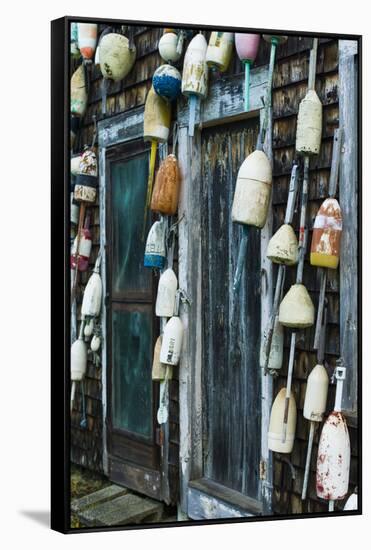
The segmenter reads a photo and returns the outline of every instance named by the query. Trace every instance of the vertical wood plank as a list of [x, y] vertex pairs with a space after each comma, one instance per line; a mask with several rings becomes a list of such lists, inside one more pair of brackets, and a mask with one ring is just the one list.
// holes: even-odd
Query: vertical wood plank
[[[270, 414], [273, 396], [273, 381], [271, 376], [264, 373], [264, 369], [260, 367], [261, 375], [261, 398], [262, 402], [261, 437], [261, 465], [264, 471], [260, 472], [261, 482], [260, 487], [264, 514], [270, 514], [272, 510], [273, 470], [273, 460], [272, 453], [268, 448], [268, 434]], [[271, 198], [269, 213], [266, 224], [261, 231], [260, 252], [261, 250], [261, 335], [265, 334], [272, 312], [273, 290], [273, 269], [272, 262], [267, 258], [266, 253], [269, 242], [272, 235], [273, 224], [272, 197]], [[272, 108], [269, 114], [269, 119], [264, 150], [268, 157], [271, 163], [273, 163], [272, 141]], [[260, 349], [260, 355], [262, 358], [262, 347], [265, 339], [261, 338]], [[262, 122], [263, 110], [261, 110], [261, 124]]]
[[102, 456], [103, 472], [108, 476], [109, 472], [108, 461], [107, 438], [107, 429], [106, 425], [107, 411], [107, 315], [105, 302], [105, 298], [107, 294], [107, 269], [106, 246], [106, 178], [106, 147], [99, 147], [99, 201], [100, 207], [99, 214], [100, 232], [101, 266], [101, 275], [103, 291], [103, 305], [101, 315], [102, 338], [101, 345], [102, 377], [101, 381], [102, 385], [102, 414], [103, 418], [102, 427], [102, 445], [103, 449]]
[[340, 163], [339, 196], [343, 219], [343, 228], [341, 248], [340, 275], [340, 313], [341, 349], [343, 354], [344, 366], [348, 369], [344, 386], [342, 405], [344, 411], [357, 412], [357, 369], [358, 365], [357, 342], [357, 300], [358, 296], [357, 279], [357, 256], [358, 252], [357, 233], [357, 114], [357, 70], [356, 65], [357, 41], [339, 40], [339, 118], [340, 126], [343, 130], [343, 152]]
[[200, 131], [196, 129], [193, 144], [188, 135], [188, 129], [185, 125], [179, 129], [178, 144], [178, 157], [181, 176], [181, 185], [178, 215], [180, 221], [178, 238], [179, 248], [179, 287], [185, 291], [191, 300], [191, 306], [181, 306], [180, 315], [184, 328], [184, 337], [179, 369], [180, 444], [180, 508], [183, 513], [187, 513], [187, 496], [188, 480], [202, 476], [202, 414], [201, 391], [201, 373], [202, 341], [201, 328], [202, 324], [201, 311], [201, 281], [200, 196], [201, 183], [200, 170]]

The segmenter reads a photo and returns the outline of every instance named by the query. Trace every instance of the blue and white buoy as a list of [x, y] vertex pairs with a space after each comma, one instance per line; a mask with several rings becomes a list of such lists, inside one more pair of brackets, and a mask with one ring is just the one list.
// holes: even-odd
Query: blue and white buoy
[[168, 64], [164, 64], [159, 67], [155, 72], [153, 76], [153, 86], [156, 93], [160, 96], [171, 101], [175, 100], [179, 95], [181, 91], [181, 76], [178, 70], [174, 67]]

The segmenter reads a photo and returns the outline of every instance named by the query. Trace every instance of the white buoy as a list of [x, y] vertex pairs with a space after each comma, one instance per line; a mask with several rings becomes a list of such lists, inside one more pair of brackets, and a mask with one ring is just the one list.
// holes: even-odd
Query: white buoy
[[82, 305], [81, 312], [84, 317], [95, 317], [99, 316], [101, 308], [102, 300], [102, 282], [101, 277], [99, 273], [100, 265], [100, 260], [101, 258], [99, 254], [93, 272], [89, 279], [84, 291], [83, 300]]
[[171, 32], [167, 32], [161, 37], [158, 45], [159, 53], [163, 60], [167, 63], [175, 63], [180, 59], [182, 51], [178, 51], [177, 45], [178, 47], [178, 37], [175, 33]]
[[286, 388], [282, 388], [275, 399], [272, 407], [268, 435], [268, 448], [273, 451], [281, 453], [291, 453], [293, 448], [296, 428], [297, 413], [295, 399], [292, 392], [290, 393], [286, 437], [285, 442], [282, 442], [282, 433], [284, 420]]
[[296, 146], [296, 151], [306, 154], [318, 154], [320, 149], [322, 133], [322, 105], [314, 89], [309, 89], [304, 99], [300, 102], [297, 123]]
[[95, 51], [97, 42], [97, 33], [98, 25], [91, 23], [78, 23], [78, 46], [82, 56], [84, 60], [92, 60], [94, 56]]
[[121, 80], [128, 75], [134, 64], [136, 57], [136, 51], [135, 46], [129, 49], [129, 41], [127, 37], [117, 33], [108, 33], [102, 37], [99, 43], [99, 59], [100, 69], [104, 78], [112, 80], [116, 82]]
[[94, 328], [94, 318], [90, 318], [88, 322], [86, 322], [84, 329], [84, 336], [88, 338], [89, 338], [92, 336]]
[[208, 84], [208, 68], [206, 62], [207, 43], [205, 37], [199, 32], [191, 41], [188, 46], [184, 59], [182, 79], [182, 93], [189, 98], [189, 136], [193, 137], [194, 133], [195, 117], [197, 101], [203, 99], [207, 96]]
[[238, 173], [234, 197], [232, 207], [232, 221], [247, 225], [252, 225], [261, 228], [265, 225], [267, 217], [272, 185], [272, 169], [268, 158], [263, 151], [256, 150], [247, 157], [242, 164]]
[[274, 263], [282, 264], [290, 266], [297, 264], [299, 255], [298, 252], [298, 241], [295, 232], [290, 224], [283, 224], [271, 238], [267, 248], [267, 257]]
[[282, 368], [283, 360], [283, 355], [284, 333], [284, 328], [278, 320], [278, 315], [276, 318], [274, 325], [268, 362], [266, 356], [266, 351], [265, 346], [262, 346], [260, 361], [260, 365], [265, 365], [268, 370], [272, 371], [276, 371]]
[[351, 494], [346, 503], [343, 509], [344, 511], [357, 510], [358, 510], [358, 497], [357, 493], [352, 493], [354, 494]]
[[325, 367], [323, 365], [317, 364], [313, 369], [308, 377], [303, 412], [303, 416], [310, 421], [321, 422], [326, 408], [329, 380]]
[[165, 263], [166, 255], [165, 244], [165, 240], [166, 226], [163, 220], [154, 222], [148, 234], [145, 250], [144, 259], [144, 266], [147, 267], [163, 269]]
[[279, 320], [281, 324], [288, 327], [301, 329], [311, 327], [314, 323], [314, 316], [315, 312], [313, 303], [309, 294], [306, 288], [303, 284], [293, 284], [290, 289], [281, 302], [279, 309]]
[[90, 347], [93, 352], [97, 352], [98, 351], [100, 347], [101, 341], [100, 337], [98, 335], [94, 334], [91, 341], [90, 346]]
[[156, 316], [161, 317], [171, 317], [174, 315], [176, 294], [178, 283], [177, 278], [174, 272], [171, 268], [167, 268], [162, 274], [159, 281], [155, 310]]

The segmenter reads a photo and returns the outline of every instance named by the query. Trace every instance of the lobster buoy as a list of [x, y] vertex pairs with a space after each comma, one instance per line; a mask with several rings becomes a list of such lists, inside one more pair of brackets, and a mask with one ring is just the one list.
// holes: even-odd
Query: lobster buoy
[[167, 64], [160, 66], [155, 72], [153, 76], [153, 81], [152, 81], [155, 92], [160, 96], [170, 101], [174, 100], [180, 95], [181, 89], [181, 75], [177, 69], [171, 65]]
[[304, 99], [300, 102], [297, 122], [296, 145], [296, 151], [306, 154], [318, 154], [320, 149], [322, 129], [322, 105], [317, 93], [313, 90], [309, 90]]
[[86, 345], [82, 338], [79, 338], [72, 344], [71, 349], [71, 381], [75, 382], [83, 379], [86, 372], [87, 364], [87, 352]]
[[147, 95], [144, 113], [144, 132], [143, 137], [145, 141], [152, 141], [165, 142], [168, 140], [171, 117], [171, 107], [169, 103], [157, 94], [152, 86]]
[[259, 46], [260, 40], [260, 35], [256, 34], [239, 33], [235, 33], [235, 44], [237, 53], [239, 58], [245, 66], [245, 111], [248, 111], [250, 106], [249, 102], [250, 74], [250, 69], [256, 58]]
[[350, 463], [350, 443], [348, 429], [345, 419], [340, 411], [333, 411], [327, 418], [322, 430], [319, 443], [317, 460], [316, 491], [318, 497], [327, 500], [337, 500], [344, 499], [348, 491]]
[[71, 156], [70, 165], [70, 171], [73, 176], [75, 176], [80, 173], [80, 167], [81, 155], [79, 154], [77, 155]]
[[351, 494], [344, 506], [343, 510], [346, 511], [354, 510], [358, 510], [358, 497], [357, 493], [352, 493], [354, 494]]
[[99, 61], [100, 69], [104, 78], [113, 80], [114, 82], [121, 80], [127, 76], [134, 64], [136, 57], [136, 49], [134, 45], [130, 49], [128, 38], [120, 34], [114, 33], [108, 33], [102, 37], [99, 43]]
[[303, 414], [304, 418], [316, 422], [321, 422], [326, 409], [327, 396], [329, 383], [328, 375], [323, 365], [317, 364], [313, 369], [308, 377], [307, 382], [304, 405]]
[[76, 264], [79, 271], [83, 272], [88, 269], [89, 261], [92, 245], [92, 240], [90, 230], [86, 227], [81, 230], [79, 249], [79, 253], [77, 257], [77, 236], [75, 239], [72, 247], [71, 254], [71, 268], [76, 270]]
[[[279, 323], [277, 315], [276, 317], [273, 330], [271, 345], [267, 367], [270, 370], [277, 370], [281, 369], [283, 362], [283, 353], [284, 335], [284, 331], [283, 326]], [[260, 361], [261, 366], [266, 364], [266, 351], [264, 346], [262, 346], [262, 351]]]
[[291, 266], [296, 264], [298, 261], [298, 243], [296, 235], [291, 225], [287, 224], [283, 224], [272, 237], [269, 242], [267, 249], [267, 257], [274, 263], [283, 264]]
[[95, 153], [92, 149], [86, 148], [80, 159], [79, 172], [76, 177], [76, 182], [74, 192], [74, 197], [76, 201], [94, 203], [96, 199], [98, 183], [97, 173], [98, 174], [97, 160]]
[[84, 329], [84, 336], [88, 338], [89, 338], [92, 336], [94, 328], [94, 318], [90, 318], [88, 322], [86, 322]]
[[297, 283], [292, 286], [283, 299], [279, 308], [279, 320], [281, 324], [287, 327], [296, 328], [298, 329], [307, 328], [314, 324], [314, 317], [315, 311], [313, 303], [309, 294], [305, 286]]
[[102, 298], [102, 281], [99, 272], [100, 260], [100, 256], [98, 256], [93, 272], [89, 279], [84, 291], [83, 299], [82, 304], [81, 313], [83, 317], [95, 317], [99, 316], [101, 308]]
[[85, 74], [83, 65], [80, 65], [73, 74], [71, 78], [70, 88], [71, 87], [70, 93], [71, 97], [70, 96], [71, 105], [70, 107], [71, 113], [77, 116], [82, 117], [84, 116], [87, 106], [88, 96], [87, 97]]
[[156, 316], [161, 317], [172, 317], [174, 313], [176, 294], [178, 283], [177, 278], [174, 272], [170, 267], [162, 273], [159, 281], [158, 288], [155, 310]]
[[87, 23], [78, 23], [78, 45], [82, 56], [84, 60], [92, 60], [94, 56], [95, 51], [97, 42], [97, 24]]
[[174, 154], [169, 154], [161, 164], [157, 173], [153, 190], [151, 205], [151, 210], [157, 212], [170, 216], [175, 214], [178, 208], [178, 204], [180, 185], [179, 171], [178, 162]]
[[160, 362], [166, 364], [175, 366], [179, 364], [184, 329], [183, 328], [183, 324], [178, 316], [174, 316], [166, 323], [164, 330], [160, 354]]
[[232, 55], [233, 45], [233, 33], [225, 32], [214, 32], [211, 33], [206, 53], [206, 62], [209, 68], [223, 72], [225, 72], [229, 66]]
[[342, 232], [342, 215], [339, 203], [335, 198], [328, 198], [322, 204], [315, 219], [312, 238], [310, 257], [310, 263], [315, 266], [336, 269], [339, 263], [341, 234]]
[[153, 356], [152, 369], [152, 380], [160, 381], [165, 379], [166, 369], [166, 365], [162, 364], [160, 360], [160, 355], [162, 343], [162, 336], [160, 335], [157, 339], [155, 344]]
[[270, 162], [264, 152], [256, 150], [246, 158], [239, 169], [232, 208], [232, 221], [248, 225], [252, 225], [261, 228], [265, 225], [267, 217], [272, 185], [272, 171]]
[[78, 24], [74, 22], [72, 22], [70, 28], [70, 53], [72, 58], [77, 60], [80, 56], [80, 51], [78, 45]]
[[293, 448], [296, 428], [297, 414], [296, 404], [294, 396], [292, 392], [290, 394], [286, 438], [284, 444], [282, 441], [282, 433], [284, 420], [285, 402], [286, 389], [282, 388], [279, 392], [274, 401], [271, 412], [268, 435], [268, 448], [272, 451], [283, 453], [291, 453]]
[[144, 266], [147, 267], [163, 269], [165, 262], [166, 256], [165, 243], [165, 239], [166, 227], [164, 221], [156, 221], [152, 226], [148, 234], [145, 250], [144, 259]]
[[91, 341], [90, 346], [90, 347], [93, 352], [97, 352], [98, 351], [100, 347], [101, 341], [100, 337], [98, 335], [94, 334]]
[[180, 59], [181, 55], [181, 49], [179, 52], [178, 43], [178, 35], [174, 32], [165, 32], [161, 38], [158, 45], [159, 53], [163, 60], [167, 63], [176, 63]]
[[207, 43], [205, 37], [201, 34], [197, 34], [191, 41], [188, 46], [184, 59], [182, 79], [182, 93], [189, 98], [189, 107], [190, 111], [189, 116], [189, 135], [193, 137], [194, 131], [195, 115], [197, 100], [203, 99], [207, 96], [208, 74], [208, 68], [206, 62]]

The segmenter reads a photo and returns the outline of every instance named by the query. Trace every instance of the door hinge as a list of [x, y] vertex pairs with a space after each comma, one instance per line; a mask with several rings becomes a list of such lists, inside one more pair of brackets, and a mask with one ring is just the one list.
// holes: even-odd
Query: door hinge
[[266, 480], [267, 469], [267, 465], [265, 461], [263, 460], [261, 460], [259, 464], [259, 476], [260, 480]]

